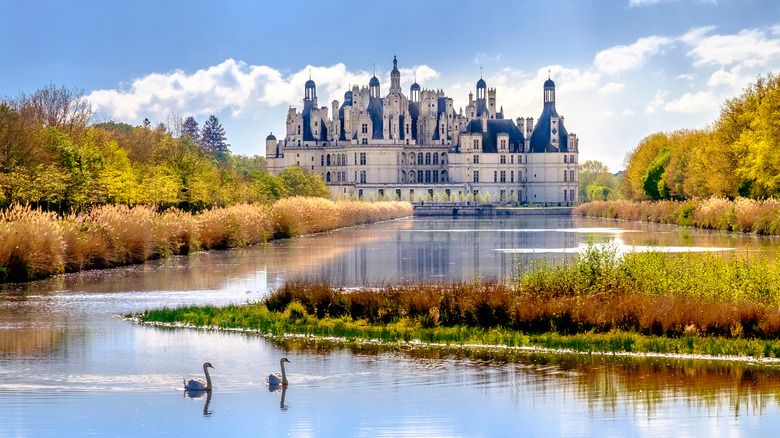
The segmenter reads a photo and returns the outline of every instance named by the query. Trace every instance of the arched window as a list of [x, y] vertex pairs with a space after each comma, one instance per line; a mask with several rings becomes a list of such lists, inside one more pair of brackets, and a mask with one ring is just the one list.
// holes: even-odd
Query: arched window
[[327, 162], [326, 160], [327, 166], [329, 166], [331, 165], [331, 156], [329, 153], [327, 156]]
[[425, 154], [425, 163], [426, 165], [430, 165], [431, 163], [431, 153], [429, 152]]
[[328, 172], [326, 174], [326, 182], [331, 182], [331, 174], [332, 173]]
[[433, 162], [432, 160], [433, 165], [438, 165], [439, 163], [439, 155], [438, 153], [434, 153], [433, 156]]
[[421, 151], [418, 155], [417, 153], [417, 164], [419, 165], [423, 165], [423, 163], [424, 157], [422, 152]]

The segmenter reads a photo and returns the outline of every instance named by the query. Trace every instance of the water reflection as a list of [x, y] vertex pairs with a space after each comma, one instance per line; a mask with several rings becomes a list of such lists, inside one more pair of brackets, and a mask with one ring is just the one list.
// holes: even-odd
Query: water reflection
[[[737, 363], [589, 356], [554, 356], [503, 351], [413, 348], [398, 351], [372, 346], [340, 346], [308, 342], [273, 344], [260, 337], [230, 333], [138, 327], [118, 316], [151, 308], [197, 304], [219, 305], [259, 299], [288, 278], [323, 279], [335, 285], [354, 286], [419, 280], [470, 281], [475, 277], [504, 278], [512, 275], [519, 252], [540, 248], [575, 249], [587, 244], [617, 240], [627, 246], [734, 248], [733, 254], [749, 252], [774, 257], [779, 239], [657, 225], [563, 217], [407, 219], [270, 243], [244, 249], [193, 254], [119, 269], [63, 275], [43, 281], [0, 286], [0, 436], [116, 434], [116, 424], [128, 424], [128, 435], [170, 432], [204, 434], [202, 420], [173, 425], [170, 420], [191, 414], [191, 405], [178, 400], [182, 376], [191, 373], [189, 365], [219, 358], [219, 415], [212, 415], [210, 394], [184, 394], [203, 400], [205, 417], [227, 435], [245, 435], [247, 430], [261, 430], [263, 435], [374, 436], [507, 436], [522, 431], [535, 436], [586, 435], [640, 436], [701, 435], [705, 429], [712, 435], [752, 435], [780, 427], [779, 400], [780, 376], [776, 367]], [[279, 357], [285, 355], [295, 362], [295, 409], [289, 409], [285, 388], [258, 399], [267, 370], [277, 370]], [[566, 257], [564, 253], [542, 254], [531, 252], [524, 257]]]
[[213, 410], [209, 410], [209, 406], [211, 402], [212, 395], [212, 391], [188, 390], [184, 390], [184, 397], [192, 399], [197, 400], [203, 399], [205, 396], [205, 401], [203, 409], [203, 417], [209, 417], [213, 414]]
[[288, 411], [289, 406], [285, 404], [285, 399], [287, 391], [287, 385], [268, 385], [268, 391], [272, 393], [277, 393], [281, 392], [281, 397], [279, 406], [281, 411]]

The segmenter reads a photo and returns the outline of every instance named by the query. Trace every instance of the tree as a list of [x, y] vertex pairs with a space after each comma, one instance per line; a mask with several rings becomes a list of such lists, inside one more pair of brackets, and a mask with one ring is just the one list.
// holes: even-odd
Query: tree
[[229, 152], [229, 145], [226, 141], [225, 131], [218, 119], [215, 115], [211, 115], [207, 121], [204, 124], [201, 134], [201, 143], [204, 150], [208, 153], [214, 155], [221, 153], [225, 153]]
[[25, 122], [31, 125], [41, 125], [55, 128], [67, 134], [72, 134], [76, 129], [85, 128], [92, 118], [93, 112], [91, 105], [84, 95], [83, 89], [59, 87], [51, 83], [29, 95], [22, 93], [17, 97], [4, 99], [21, 117]]
[[197, 144], [201, 141], [201, 135], [198, 122], [191, 116], [187, 117], [182, 126], [182, 137], [187, 136]]
[[[617, 179], [609, 170], [607, 166], [598, 161], [593, 160], [589, 160], [579, 165], [579, 200], [604, 200], [605, 197], [612, 199], [617, 194], [619, 183]], [[591, 189], [591, 187], [598, 187], [598, 189]]]

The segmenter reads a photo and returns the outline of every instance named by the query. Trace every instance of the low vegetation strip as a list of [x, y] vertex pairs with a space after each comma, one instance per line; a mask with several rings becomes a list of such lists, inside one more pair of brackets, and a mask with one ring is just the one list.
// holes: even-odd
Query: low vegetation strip
[[274, 239], [320, 232], [365, 223], [404, 217], [412, 214], [412, 205], [405, 202], [387, 202], [371, 203], [348, 201], [333, 202], [322, 198], [293, 197], [282, 199], [271, 205], [255, 204], [242, 204], [203, 211], [199, 214], [192, 214], [176, 209], [169, 209], [161, 213], [149, 206], [104, 205], [83, 213], [61, 216], [26, 206], [16, 205], [0, 213], [0, 282], [23, 281], [44, 278], [55, 274], [97, 268], [105, 268], [144, 262], [145, 260], [202, 250], [238, 247], [264, 242]]
[[372, 339], [391, 342], [418, 339], [424, 342], [565, 348], [581, 351], [615, 351], [780, 357], [780, 270], [780, 265], [747, 256], [724, 259], [712, 254], [693, 253], [669, 254], [661, 252], [618, 254], [614, 245], [592, 246], [572, 260], [557, 265], [533, 264], [509, 283], [461, 283], [413, 284], [346, 290], [325, 284], [287, 283], [261, 302], [241, 306], [170, 309], [149, 311], [137, 316], [140, 321], [251, 329], [277, 335], [289, 333]]
[[701, 228], [754, 233], [764, 235], [780, 235], [780, 200], [773, 198], [758, 200], [739, 198], [732, 200], [720, 197], [698, 198], [681, 201], [666, 200], [637, 202], [625, 200], [605, 201], [595, 201], [582, 204], [575, 208], [571, 214], [576, 215], [658, 223], [697, 227]]

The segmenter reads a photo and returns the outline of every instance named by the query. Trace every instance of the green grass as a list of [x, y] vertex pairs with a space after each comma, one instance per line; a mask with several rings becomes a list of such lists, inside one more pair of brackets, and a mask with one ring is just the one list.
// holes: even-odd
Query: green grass
[[370, 340], [391, 344], [416, 341], [430, 344], [531, 347], [582, 352], [610, 352], [747, 356], [759, 358], [766, 357], [780, 358], [780, 341], [772, 339], [748, 339], [711, 336], [687, 336], [677, 337], [649, 336], [631, 332], [585, 333], [566, 335], [552, 332], [539, 334], [530, 334], [500, 327], [486, 328], [459, 325], [450, 327], [425, 327], [415, 318], [403, 318], [387, 323], [370, 323], [365, 319], [355, 320], [349, 317], [333, 318], [328, 317], [320, 318], [307, 314], [297, 315], [290, 311], [280, 312], [269, 311], [264, 303], [253, 303], [239, 306], [235, 305], [223, 307], [187, 307], [172, 309], [150, 310], [138, 315], [131, 315], [141, 322], [176, 323], [200, 327], [253, 330], [276, 337], [291, 334], [309, 335], [326, 338], [341, 338], [348, 342]]

